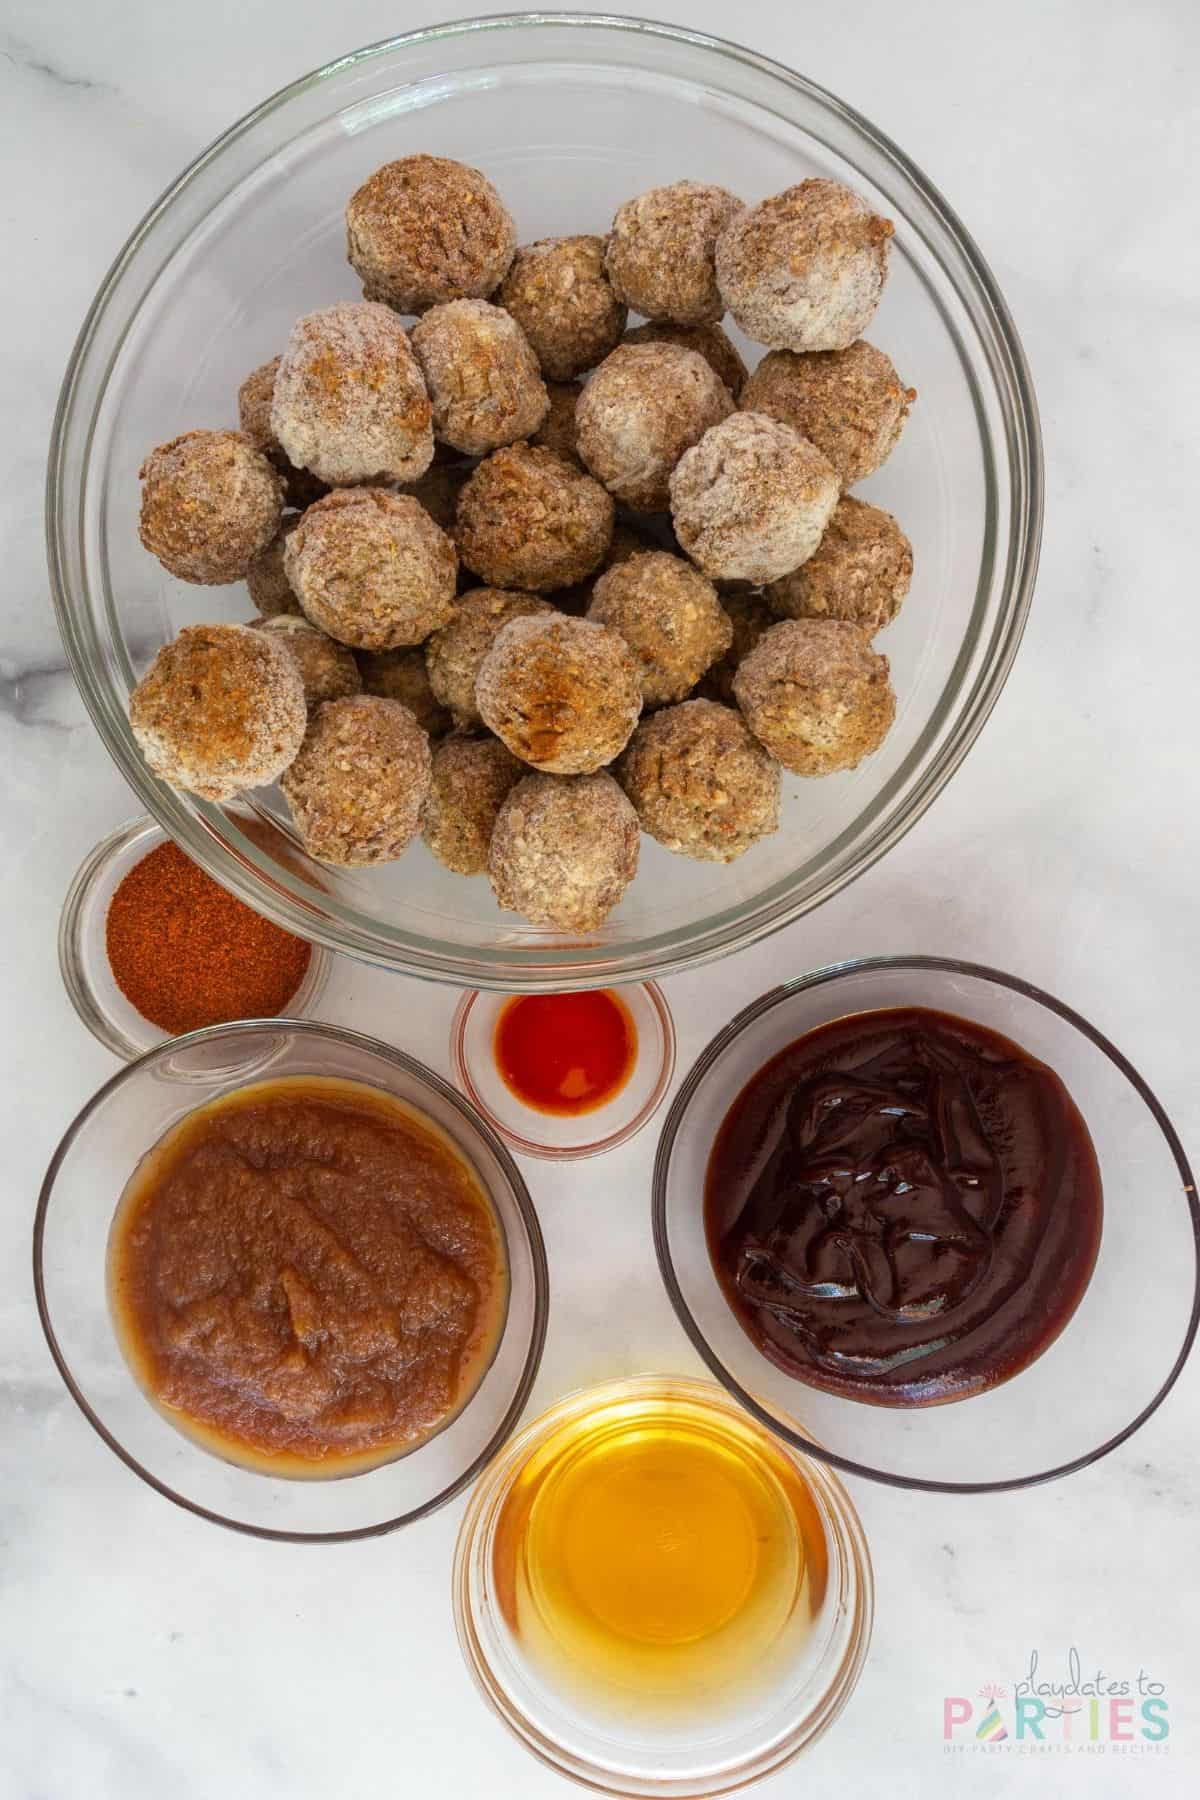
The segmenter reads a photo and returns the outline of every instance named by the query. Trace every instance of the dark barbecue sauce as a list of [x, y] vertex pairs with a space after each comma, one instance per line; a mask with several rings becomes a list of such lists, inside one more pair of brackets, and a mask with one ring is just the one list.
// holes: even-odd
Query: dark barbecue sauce
[[825, 1025], [784, 1049], [747, 1084], [722, 1124], [709, 1161], [704, 1212], [710, 1256], [726, 1296], [747, 1334], [773, 1363], [816, 1387], [860, 1400], [895, 1406], [941, 1403], [985, 1390], [1021, 1371], [1050, 1345], [1077, 1308], [1090, 1279], [1101, 1238], [1102, 1196], [1097, 1160], [1085, 1123], [1058, 1075], [1008, 1040], [973, 1022], [922, 1008], [863, 1013]]

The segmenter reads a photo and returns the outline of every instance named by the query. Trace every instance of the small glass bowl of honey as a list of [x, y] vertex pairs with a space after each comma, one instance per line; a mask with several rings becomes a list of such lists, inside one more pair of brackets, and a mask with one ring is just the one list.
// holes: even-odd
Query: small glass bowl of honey
[[543, 1762], [587, 1785], [617, 1795], [706, 1796], [727, 1793], [780, 1768], [827, 1730], [851, 1695], [866, 1656], [873, 1616], [873, 1581], [865, 1537], [848, 1496], [829, 1468], [799, 1456], [757, 1424], [714, 1384], [676, 1376], [644, 1376], [608, 1384], [565, 1398], [514, 1438], [480, 1479], [465, 1515], [456, 1552], [452, 1591], [460, 1644], [480, 1691], [511, 1731]]
[[666, 1095], [674, 1073], [676, 1041], [670, 1009], [659, 985], [652, 982], [621, 987], [554, 994], [509, 995], [476, 990], [463, 995], [451, 1025], [451, 1061], [457, 1086], [513, 1148], [527, 1156], [551, 1159], [577, 1159], [604, 1153], [627, 1141], [650, 1120]]

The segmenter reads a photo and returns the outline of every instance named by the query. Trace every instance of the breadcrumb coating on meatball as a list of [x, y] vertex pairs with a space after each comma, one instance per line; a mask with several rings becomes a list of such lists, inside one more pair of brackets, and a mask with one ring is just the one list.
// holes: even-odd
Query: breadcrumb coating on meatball
[[740, 411], [714, 426], [681, 458], [670, 479], [673, 527], [684, 550], [712, 580], [743, 580], [759, 585], [791, 572], [815, 552], [841, 492], [836, 473], [819, 451], [790, 427], [758, 414]]
[[614, 518], [614, 501], [599, 482], [552, 451], [528, 444], [517, 444], [495, 451], [481, 462], [465, 485], [458, 506], [456, 540], [462, 560], [486, 585], [541, 593], [567, 587], [586, 578], [601, 564], [611, 540]]
[[530, 435], [541, 425], [550, 407], [537, 359], [523, 331], [510, 313], [483, 300], [463, 299], [431, 307], [413, 328], [410, 341], [431, 399], [435, 437], [461, 452], [477, 456]]
[[361, 677], [353, 653], [303, 618], [287, 615], [280, 615], [257, 622], [254, 628], [278, 637], [294, 660], [303, 684], [306, 704], [309, 713], [325, 701], [359, 693], [362, 689]]
[[895, 618], [911, 585], [913, 562], [912, 547], [894, 517], [882, 510], [847, 495], [837, 505], [817, 551], [802, 567], [772, 584], [765, 592], [769, 605], [779, 617], [840, 619], [861, 626], [871, 637]]
[[221, 586], [244, 578], [255, 558], [269, 545], [281, 527], [283, 482], [270, 461], [239, 432], [192, 430], [149, 452], [138, 474], [142, 484], [139, 532], [142, 543], [171, 574], [190, 583]]
[[684, 326], [665, 321], [649, 321], [626, 332], [623, 341], [628, 344], [669, 343], [700, 354], [737, 402], [748, 376], [747, 366], [734, 343], [719, 324]]
[[322, 496], [327, 486], [308, 470], [296, 467], [287, 457], [272, 428], [271, 417], [275, 379], [281, 359], [278, 355], [246, 376], [238, 391], [239, 426], [243, 434], [264, 454], [283, 477], [285, 504], [301, 510]]
[[301, 515], [295, 512], [284, 516], [279, 531], [264, 550], [253, 559], [246, 571], [246, 584], [255, 607], [265, 617], [281, 615], [299, 615], [302, 610], [286, 574], [284, 556], [287, 539], [299, 524]]
[[829, 179], [813, 177], [740, 212], [729, 221], [716, 243], [715, 262], [717, 283], [725, 305], [748, 337], [768, 347], [798, 351], [824, 351], [845, 349], [866, 329], [877, 307], [886, 279], [893, 222], [874, 215], [865, 201], [853, 191]]
[[627, 320], [627, 309], [614, 293], [604, 269], [604, 239], [594, 236], [582, 235], [541, 240], [519, 248], [497, 295], [497, 301], [513, 315], [530, 342], [545, 376], [563, 383], [600, 362], [619, 342]]
[[457, 583], [457, 558], [452, 543], [415, 499], [378, 488], [337, 489], [306, 512], [285, 546], [285, 569], [306, 616], [329, 635], [356, 648], [380, 650], [421, 643], [451, 616]]
[[770, 351], [760, 362], [745, 386], [741, 403], [744, 410], [765, 414], [794, 427], [823, 453], [833, 465], [844, 488], [862, 480], [880, 468], [897, 443], [917, 391], [904, 386], [888, 356], [861, 338], [844, 350], [803, 354], [782, 350]]
[[591, 376], [578, 403], [576, 417], [578, 452], [587, 468], [615, 498], [636, 511], [664, 512], [669, 503], [669, 479], [681, 456], [713, 426], [733, 412], [733, 399], [702, 356], [672, 344], [620, 345]]
[[737, 704], [755, 736], [783, 766], [802, 776], [820, 776], [853, 768], [878, 749], [894, 719], [896, 706], [887, 659], [874, 651], [861, 628], [842, 621], [802, 619], [785, 621], [773, 627], [743, 661], [733, 681]]
[[348, 259], [363, 283], [367, 299], [381, 301], [403, 313], [419, 312], [428, 306], [463, 298], [487, 298], [496, 289], [509, 267], [516, 245], [515, 225], [494, 186], [479, 170], [452, 159], [419, 153], [387, 164], [376, 170], [351, 197], [346, 210]]
[[545, 419], [535, 432], [531, 434], [530, 443], [553, 451], [575, 466], [581, 466], [577, 445], [576, 408], [583, 385], [577, 381], [564, 382], [548, 381], [546, 385], [549, 402], [549, 406]]
[[729, 863], [779, 827], [780, 770], [734, 709], [699, 697], [658, 711], [641, 722], [615, 772], [636, 811], [643, 829], [668, 850], [702, 860]]
[[606, 773], [568, 777], [530, 773], [516, 784], [502, 806], [492, 834], [487, 872], [499, 906], [519, 913], [535, 925], [577, 935], [597, 930], [616, 906], [636, 874], [640, 845], [637, 815], [616, 781]]
[[476, 684], [476, 702], [483, 721], [521, 760], [544, 771], [560, 774], [590, 773], [610, 763], [626, 745], [642, 709], [639, 668], [623, 637], [607, 626], [558, 614], [511, 619], [498, 634], [481, 665]]
[[326, 703], [317, 709], [298, 755], [280, 782], [304, 846], [314, 858], [335, 866], [367, 866], [396, 859], [417, 834], [432, 775], [429, 741], [410, 712], [398, 702], [360, 694]]
[[424, 653], [432, 691], [442, 706], [448, 709], [458, 727], [480, 726], [482, 722], [476, 700], [476, 682], [483, 662], [501, 630], [514, 618], [555, 614], [550, 603], [528, 593], [487, 587], [471, 589], [459, 597], [448, 622], [428, 640]]
[[441, 738], [450, 730], [453, 722], [449, 711], [439, 703], [430, 685], [425, 650], [418, 648], [403, 648], [382, 652], [357, 651], [356, 656], [364, 693], [395, 700], [405, 705], [432, 741]]
[[682, 558], [654, 550], [637, 553], [609, 568], [596, 580], [587, 618], [620, 632], [639, 664], [644, 705], [653, 706], [683, 699], [732, 643], [732, 626], [711, 582]]
[[622, 204], [612, 222], [604, 264], [617, 295], [634, 310], [649, 319], [661, 319], [690, 327], [717, 322], [726, 309], [717, 286], [714, 264], [715, 243], [724, 228], [742, 208], [742, 202], [728, 190], [712, 184], [683, 180], [648, 191]]
[[778, 620], [778, 616], [771, 608], [762, 592], [757, 589], [746, 592], [720, 594], [721, 603], [731, 624], [732, 640], [728, 651], [709, 671], [700, 684], [699, 695], [733, 706], [733, 678], [740, 663], [761, 638]]
[[433, 751], [432, 784], [423, 815], [422, 835], [425, 843], [435, 858], [451, 871], [470, 877], [486, 872], [492, 835], [501, 808], [511, 789], [528, 771], [495, 737], [471, 737], [455, 734]]
[[160, 650], [130, 697], [130, 726], [150, 769], [163, 780], [212, 801], [228, 800], [246, 789], [271, 784], [295, 758], [304, 735], [306, 712], [303, 684], [295, 662], [279, 638], [240, 624], [188, 626]]
[[401, 323], [387, 307], [367, 302], [342, 302], [300, 318], [293, 327], [275, 377], [270, 425], [287, 458], [333, 486], [384, 480], [408, 483], [425, 473], [433, 457], [432, 412], [424, 381]]

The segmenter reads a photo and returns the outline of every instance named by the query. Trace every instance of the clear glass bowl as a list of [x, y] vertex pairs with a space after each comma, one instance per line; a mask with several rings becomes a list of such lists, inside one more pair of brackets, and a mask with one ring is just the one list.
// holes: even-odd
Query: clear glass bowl
[[[336, 1541], [378, 1535], [422, 1518], [468, 1485], [503, 1443], [520, 1416], [538, 1369], [546, 1327], [549, 1280], [540, 1227], [527, 1189], [508, 1152], [486, 1123], [444, 1081], [398, 1050], [358, 1034], [314, 1022], [281, 1020], [224, 1024], [169, 1041], [124, 1068], [89, 1101], [69, 1127], [53, 1156], [41, 1189], [34, 1223], [33, 1260], [37, 1306], [49, 1347], [68, 1389], [93, 1427], [125, 1464], [167, 1499], [215, 1523], [263, 1538], [291, 1541]], [[141, 1155], [188, 1112], [251, 1081], [297, 1075], [336, 1077], [368, 1084], [406, 1101], [435, 1121], [472, 1165], [495, 1208], [506, 1242], [509, 1277], [508, 1312], [494, 1358], [468, 1402], [439, 1433], [395, 1461], [346, 1478], [325, 1481], [284, 1479], [227, 1463], [175, 1429], [145, 1395], [126, 1364], [113, 1327], [106, 1290], [106, 1249], [114, 1208]]]
[[[809, 81], [747, 50], [682, 29], [598, 16], [527, 14], [432, 27], [346, 56], [283, 90], [227, 132], [176, 181], [131, 237], [95, 299], [66, 373], [47, 475], [49, 565], [64, 643], [82, 695], [112, 756], [147, 808], [194, 859], [251, 904], [302, 936], [402, 972], [511, 991], [619, 984], [679, 969], [752, 943], [828, 898], [870, 865], [913, 824], [958, 766], [997, 698], [1018, 647], [1035, 576], [1041, 517], [1041, 453], [1035, 401], [1022, 349], [995, 281], [963, 226], [921, 172], [871, 124]], [[418, 844], [396, 866], [337, 872], [255, 841], [242, 815], [173, 791], [150, 776], [127, 726], [127, 695], [155, 652], [187, 622], [246, 619], [251, 609], [245, 587], [199, 588], [172, 580], [137, 541], [138, 467], [150, 448], [188, 428], [229, 426], [242, 377], [280, 349], [297, 314], [359, 292], [344, 256], [344, 202], [375, 165], [421, 149], [483, 166], [511, 204], [522, 239], [605, 227], [622, 199], [681, 173], [757, 198], [816, 173], [847, 180], [897, 223], [891, 280], [871, 334], [921, 394], [895, 455], [859, 492], [894, 511], [915, 545], [916, 581], [900, 617], [882, 638], [899, 698], [898, 720], [881, 750], [855, 771], [812, 782], [786, 776], [782, 830], [727, 868], [674, 856], [646, 839], [640, 875], [601, 934], [566, 944], [497, 910], [486, 883], [449, 875]], [[279, 796], [265, 793], [254, 804], [289, 828]]]
[[590, 1427], [607, 1413], [623, 1427], [675, 1415], [693, 1423], [714, 1417], [750, 1439], [762, 1431], [712, 1383], [676, 1376], [647, 1375], [606, 1384], [568, 1396], [522, 1430], [483, 1475], [471, 1497], [459, 1534], [452, 1580], [455, 1617], [464, 1657], [483, 1696], [518, 1739], [545, 1764], [600, 1792], [672, 1800], [729, 1793], [782, 1767], [830, 1728], [851, 1696], [866, 1657], [873, 1623], [873, 1578], [867, 1546], [856, 1512], [842, 1485], [827, 1468], [793, 1454], [819, 1521], [828, 1562], [824, 1591], [807, 1634], [795, 1650], [779, 1649], [769, 1688], [716, 1710], [705, 1725], [639, 1722], [631, 1711], [618, 1725], [571, 1694], [550, 1688], [531, 1663], [510, 1626], [494, 1573], [496, 1533], [506, 1501], [532, 1458], [553, 1436], [586, 1418]]
[[[1129, 1438], [1163, 1402], [1190, 1352], [1200, 1316], [1200, 1209], [1183, 1148], [1154, 1094], [1119, 1050], [1070, 1007], [1015, 977], [985, 968], [925, 956], [852, 961], [802, 978], [756, 999], [713, 1039], [682, 1084], [663, 1128], [654, 1174], [653, 1225], [660, 1268], [677, 1315], [708, 1368], [753, 1415], [794, 1446], [846, 1471], [904, 1487], [968, 1493], [1024, 1487], [1070, 1473], [1099, 1459]], [[706, 1170], [713, 1141], [732, 1103], [757, 1071], [788, 1044], [831, 1020], [876, 1008], [921, 1006], [971, 1019], [1010, 1039], [1059, 1074], [1084, 1118], [1098, 1156], [1105, 1206], [1097, 1266], [1079, 1307], [1050, 1347], [1023, 1371], [987, 1392], [948, 1404], [916, 1408], [883, 1407], [826, 1394], [771, 1365], [749, 1338], [727, 1304], [711, 1265], [702, 1214]]]
[[476, 991], [464, 995], [451, 1024], [450, 1052], [456, 1083], [508, 1143], [521, 1154], [549, 1160], [581, 1159], [608, 1152], [638, 1133], [656, 1113], [670, 1086], [675, 1067], [676, 1037], [671, 1012], [661, 988], [654, 982], [627, 986], [618, 991], [638, 1037], [636, 1059], [626, 1082], [606, 1104], [577, 1116], [560, 1116], [540, 1112], [524, 1103], [506, 1084], [497, 1065], [494, 1050], [495, 1033], [508, 996]]
[[[168, 1034], [143, 1017], [126, 998], [113, 976], [105, 944], [109, 901], [128, 872], [168, 837], [161, 827], [144, 815], [119, 827], [94, 847], [73, 877], [61, 912], [58, 945], [60, 970], [65, 988], [81, 1021], [106, 1048], [127, 1061], [166, 1041]], [[287, 1007], [288, 1017], [299, 1018], [315, 1010], [326, 984], [331, 961], [329, 953], [314, 944], [308, 968]]]

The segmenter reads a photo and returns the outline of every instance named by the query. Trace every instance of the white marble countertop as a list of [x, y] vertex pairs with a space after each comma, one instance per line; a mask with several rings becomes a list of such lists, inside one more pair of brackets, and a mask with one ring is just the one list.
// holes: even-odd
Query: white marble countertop
[[[459, 1504], [407, 1534], [332, 1551], [269, 1546], [218, 1531], [166, 1505], [110, 1456], [61, 1389], [39, 1333], [29, 1283], [29, 1225], [42, 1169], [68, 1117], [115, 1065], [75, 1021], [53, 955], [57, 908], [71, 871], [98, 834], [136, 809], [86, 721], [63, 663], [47, 594], [41, 522], [43, 466], [55, 393], [74, 334], [99, 279], [135, 220], [187, 159], [258, 98], [338, 52], [438, 17], [437, 4], [272, 5], [8, 0], [0, 17], [0, 142], [4, 147], [5, 280], [0, 285], [0, 566], [4, 567], [0, 717], [7, 991], [1, 1023], [0, 1142], [7, 1168], [0, 1245], [0, 1800], [324, 1800], [449, 1792], [503, 1799], [568, 1791], [515, 1745], [475, 1698], [454, 1641], [447, 1580]], [[1200, 1146], [1193, 1021], [1200, 1006], [1196, 919], [1200, 661], [1196, 161], [1200, 13], [1191, 0], [1102, 8], [1083, 0], [1013, 0], [989, 18], [955, 0], [860, 0], [850, 9], [655, 0], [664, 16], [740, 37], [844, 95], [906, 147], [957, 207], [985, 249], [1022, 330], [1041, 396], [1048, 462], [1047, 531], [1037, 598], [1023, 653], [992, 721], [948, 792], [889, 859], [817, 915], [753, 952], [669, 983], [685, 1069], [717, 1020], [780, 976], [849, 954], [908, 949], [957, 954], [1021, 972], [1077, 1005], [1123, 1046], [1156, 1088], [1195, 1156]], [[854, 1484], [879, 1580], [876, 1636], [862, 1684], [838, 1728], [762, 1794], [1185, 1795], [1200, 1782], [1200, 1667], [1196, 1623], [1199, 1363], [1137, 1438], [1091, 1471], [1026, 1494], [964, 1501]], [[648, 1367], [692, 1367], [646, 1244], [651, 1136], [564, 1175], [530, 1165], [555, 1273], [555, 1309], [536, 1401], [583, 1381]], [[998, 1752], [945, 1756], [942, 1698], [1020, 1676], [1033, 1649], [1058, 1672], [1073, 1645], [1087, 1668], [1166, 1683], [1172, 1728], [1166, 1754]], [[386, 1035], [402, 1010], [407, 1048], [444, 1070], [451, 993], [339, 968], [326, 1010]], [[626, 1296], [616, 1317], [596, 1260]]]

